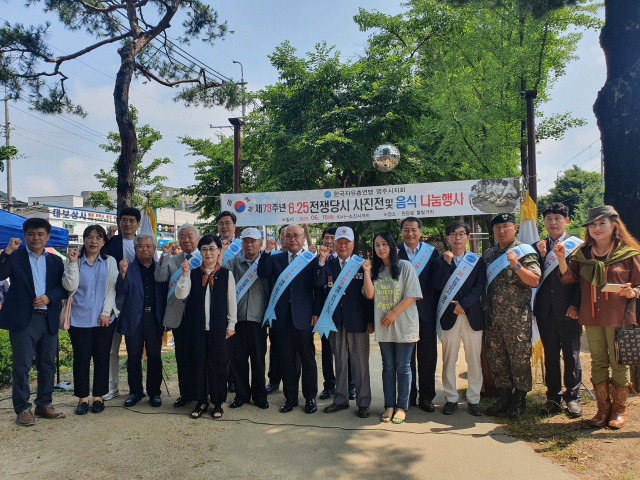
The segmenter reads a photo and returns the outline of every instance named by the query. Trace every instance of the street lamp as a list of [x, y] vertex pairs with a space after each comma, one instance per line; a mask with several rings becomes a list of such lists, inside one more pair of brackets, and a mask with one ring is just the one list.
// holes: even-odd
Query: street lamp
[[243, 70], [243, 66], [241, 62], [237, 61], [233, 61], [234, 64], [239, 64], [241, 68], [241, 76], [242, 96], [242, 120], [244, 120], [245, 116], [245, 86]]

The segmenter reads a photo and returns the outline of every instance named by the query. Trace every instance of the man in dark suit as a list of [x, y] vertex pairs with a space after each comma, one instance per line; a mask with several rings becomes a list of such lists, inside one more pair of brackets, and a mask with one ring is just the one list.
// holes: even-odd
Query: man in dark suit
[[[318, 388], [315, 349], [312, 330], [322, 309], [324, 293], [323, 288], [314, 286], [314, 276], [317, 270], [317, 259], [312, 259], [295, 277], [284, 290], [276, 303], [273, 330], [279, 329], [282, 372], [286, 400], [280, 410], [283, 414], [292, 411], [298, 404], [298, 388], [300, 376], [296, 367], [296, 352], [301, 359], [302, 391], [306, 401], [305, 413], [313, 413], [317, 411], [316, 397]], [[303, 229], [298, 225], [289, 225], [284, 232], [288, 251], [284, 254], [271, 255], [271, 251], [277, 246], [275, 240], [269, 240], [266, 249], [261, 255], [258, 266], [258, 275], [262, 278], [270, 278], [275, 283], [281, 274], [297, 256], [301, 254], [305, 238]]]
[[[423, 411], [434, 412], [435, 408], [432, 402], [436, 395], [435, 386], [435, 375], [437, 360], [436, 307], [441, 292], [433, 285], [434, 278], [441, 278], [442, 274], [435, 269], [435, 260], [440, 254], [436, 248], [419, 276], [423, 298], [415, 303], [419, 314], [420, 328], [420, 340], [418, 341], [411, 360], [412, 380], [409, 405], [415, 405], [417, 400]], [[419, 251], [421, 246], [422, 226], [421, 220], [415, 217], [405, 217], [400, 224], [401, 233], [403, 242], [398, 246], [400, 259], [412, 262]]]
[[[334, 402], [323, 409], [326, 414], [349, 408], [350, 391], [349, 382], [349, 370], [352, 365], [354, 369], [355, 390], [357, 394], [356, 403], [361, 418], [367, 418], [370, 414], [371, 393], [369, 369], [369, 336], [373, 331], [373, 302], [365, 297], [362, 292], [364, 281], [364, 271], [361, 266], [356, 272], [347, 288], [339, 299], [332, 316], [337, 332], [329, 331], [329, 339], [331, 350], [335, 356], [336, 372], [336, 384]], [[325, 293], [325, 300], [330, 296], [333, 285], [352, 256], [354, 247], [354, 235], [350, 227], [338, 227], [335, 233], [335, 240], [337, 257], [328, 258], [331, 250], [326, 246], [321, 247], [315, 285], [323, 287]]]
[[[449, 416], [457, 410], [459, 397], [456, 384], [456, 366], [461, 340], [464, 344], [465, 356], [468, 367], [468, 385], [467, 396], [468, 412], [475, 416], [482, 416], [482, 411], [479, 402], [483, 382], [481, 356], [485, 318], [480, 299], [486, 288], [486, 271], [483, 259], [478, 254], [462, 264], [469, 270], [460, 270], [461, 275], [466, 275], [459, 289], [454, 296], [445, 300], [448, 304], [441, 316], [443, 369], [442, 378], [446, 402], [441, 411]], [[441, 272], [441, 277], [435, 280], [437, 288], [443, 289], [449, 280], [456, 272], [466, 253], [466, 246], [469, 239], [470, 226], [462, 221], [455, 221], [446, 227], [446, 233], [451, 249], [435, 259], [435, 270]]]
[[167, 301], [167, 282], [155, 282], [154, 275], [156, 266], [155, 255], [155, 238], [151, 235], [145, 234], [135, 237], [136, 259], [131, 263], [125, 258], [119, 264], [120, 273], [116, 285], [116, 293], [124, 297], [122, 310], [120, 314], [118, 327], [121, 334], [125, 336], [128, 358], [127, 368], [130, 395], [125, 403], [125, 407], [131, 407], [138, 403], [144, 396], [142, 381], [142, 357], [145, 350], [147, 357], [147, 373], [146, 390], [150, 398], [149, 402], [154, 408], [162, 405], [161, 397], [162, 369], [161, 353], [163, 329], [162, 325]]
[[49, 419], [63, 418], [64, 414], [55, 410], [51, 404], [54, 387], [60, 308], [60, 302], [69, 295], [62, 285], [64, 266], [61, 258], [46, 253], [45, 246], [50, 237], [51, 226], [47, 220], [38, 218], [26, 219], [22, 226], [27, 248], [19, 249], [22, 242], [19, 238], [12, 238], [7, 247], [0, 255], [0, 281], [9, 278], [11, 283], [0, 314], [0, 328], [8, 330], [12, 349], [13, 370], [12, 375], [12, 397], [14, 410], [17, 415], [17, 424], [21, 426], [30, 426], [36, 424], [31, 410], [29, 376], [34, 357], [36, 357], [37, 379], [37, 390], [35, 415]]
[[[141, 221], [141, 212], [137, 209], [132, 207], [128, 207], [121, 210], [118, 217], [119, 229], [119, 234], [115, 235], [115, 226], [110, 226], [105, 246], [108, 254], [113, 257], [119, 266], [122, 259], [126, 259], [130, 262], [134, 261], [136, 256], [134, 245], [134, 240]], [[122, 340], [122, 335], [116, 329], [110, 352], [109, 392], [102, 398], [105, 402], [119, 395], [119, 366], [120, 358], [119, 353]], [[116, 298], [116, 307], [118, 311], [122, 311], [122, 304], [123, 298], [120, 296]]]
[[[535, 298], [534, 311], [545, 353], [547, 400], [541, 411], [549, 415], [562, 411], [561, 402], [563, 397], [567, 406], [567, 415], [572, 418], [578, 418], [582, 416], [579, 392], [582, 376], [580, 353], [582, 328], [577, 322], [581, 296], [579, 284], [563, 284], [558, 275], [557, 266], [549, 272], [541, 283]], [[569, 238], [565, 230], [570, 221], [568, 208], [563, 203], [550, 203], [543, 211], [544, 224], [549, 236], [546, 240], [542, 240], [533, 246], [540, 256], [542, 264], [557, 244]], [[561, 352], [564, 363], [564, 377], [565, 393], [562, 392], [562, 378], [560, 366]]]

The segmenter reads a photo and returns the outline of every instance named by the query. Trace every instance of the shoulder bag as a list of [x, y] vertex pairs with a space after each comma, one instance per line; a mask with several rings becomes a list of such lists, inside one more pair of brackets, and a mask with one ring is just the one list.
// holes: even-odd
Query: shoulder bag
[[627, 305], [622, 325], [620, 329], [615, 332], [615, 340], [614, 338], [616, 360], [617, 364], [622, 365], [633, 366], [640, 365], [640, 329], [636, 328], [630, 329], [624, 329], [625, 322], [633, 301], [637, 299], [629, 299]]

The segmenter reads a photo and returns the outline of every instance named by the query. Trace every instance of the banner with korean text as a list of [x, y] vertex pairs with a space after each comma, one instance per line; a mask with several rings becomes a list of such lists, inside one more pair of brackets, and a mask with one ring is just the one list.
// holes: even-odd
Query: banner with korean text
[[478, 180], [336, 189], [232, 194], [221, 195], [222, 209], [234, 212], [237, 217], [237, 226], [274, 225], [297, 223], [317, 223], [400, 219], [407, 216], [415, 216], [420, 218], [505, 213], [518, 211], [520, 206], [520, 184], [517, 178]]

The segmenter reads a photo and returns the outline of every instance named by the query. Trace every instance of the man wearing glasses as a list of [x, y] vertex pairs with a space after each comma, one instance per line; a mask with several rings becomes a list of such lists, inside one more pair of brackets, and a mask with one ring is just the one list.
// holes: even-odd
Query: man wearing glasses
[[[456, 220], [445, 228], [447, 239], [451, 249], [435, 259], [436, 270], [442, 273], [439, 287], [444, 288], [449, 282], [449, 290], [442, 292], [437, 310], [442, 331], [442, 351], [443, 363], [442, 378], [446, 402], [442, 410], [442, 414], [451, 415], [457, 410], [459, 397], [456, 384], [456, 367], [461, 341], [463, 342], [468, 370], [467, 410], [472, 415], [481, 417], [482, 411], [479, 405], [483, 380], [481, 362], [481, 354], [485, 317], [479, 298], [484, 294], [486, 286], [486, 271], [483, 259], [471, 253], [467, 256], [466, 246], [469, 239], [470, 225]], [[459, 287], [448, 279], [455, 275], [462, 281]]]
[[242, 246], [242, 241], [235, 238], [235, 234], [237, 217], [232, 212], [228, 211], [223, 211], [215, 218], [215, 222], [217, 227], [218, 233], [222, 241], [230, 243], [235, 242]]

